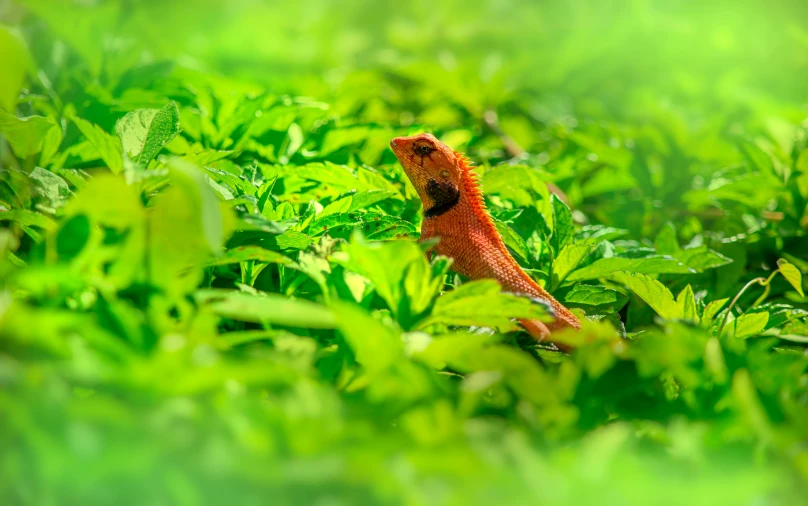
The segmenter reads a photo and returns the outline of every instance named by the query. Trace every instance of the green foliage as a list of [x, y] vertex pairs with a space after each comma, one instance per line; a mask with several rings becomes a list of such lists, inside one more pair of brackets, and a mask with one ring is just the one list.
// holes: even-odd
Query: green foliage
[[19, 33], [5, 26], [0, 25], [0, 52], [4, 59], [4, 71], [0, 81], [0, 109], [7, 111], [14, 111], [19, 94], [30, 63], [26, 47]]
[[[808, 6], [798, 2], [584, 2], [472, 1], [414, 2], [232, 2], [16, 0], [0, 7], [0, 476], [2, 504], [578, 504], [797, 504], [808, 494], [808, 308], [802, 275], [808, 270], [808, 142], [805, 97]], [[553, 333], [566, 352], [521, 332], [517, 319], [549, 320], [546, 305], [503, 292], [494, 280], [468, 280], [451, 272], [451, 260], [428, 253], [433, 243], [417, 243], [421, 203], [388, 147], [391, 137], [429, 130], [477, 163], [488, 209], [509, 250], [531, 276], [581, 317], [583, 329]]]
[[124, 166], [121, 139], [105, 132], [98, 126], [80, 118], [73, 117], [72, 120], [93, 148], [95, 157], [100, 158], [113, 173], [118, 173], [122, 171]]
[[19, 118], [0, 109], [0, 127], [9, 145], [16, 156], [20, 158], [25, 158], [42, 152], [41, 164], [46, 165], [54, 151], [61, 141], [61, 134], [54, 119], [41, 116], [31, 116], [23, 118]]
[[176, 103], [172, 102], [161, 109], [138, 109], [127, 114], [116, 122], [115, 129], [119, 136], [124, 154], [137, 163], [146, 166], [165, 145], [179, 133], [179, 111]]

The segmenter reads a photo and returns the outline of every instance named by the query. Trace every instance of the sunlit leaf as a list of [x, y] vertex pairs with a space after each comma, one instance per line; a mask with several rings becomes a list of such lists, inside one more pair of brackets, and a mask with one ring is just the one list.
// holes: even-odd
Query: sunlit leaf
[[119, 137], [124, 153], [137, 163], [146, 166], [172, 138], [180, 132], [179, 115], [179, 110], [176, 103], [170, 102], [161, 109], [138, 109], [127, 114], [116, 122], [115, 129]]
[[291, 264], [292, 260], [274, 251], [269, 250], [256, 246], [241, 246], [236, 248], [230, 249], [210, 262], [210, 265], [223, 265], [251, 260], [270, 263]]
[[599, 259], [591, 264], [574, 271], [567, 277], [567, 281], [576, 281], [608, 277], [616, 271], [624, 271], [643, 274], [673, 274], [677, 273], [681, 274], [693, 272], [690, 268], [672, 257], [660, 256], [653, 256], [644, 258], [633, 258], [615, 257]]
[[421, 248], [416, 243], [405, 241], [396, 241], [387, 243], [367, 242], [354, 235], [350, 244], [343, 248], [349, 257], [342, 262], [346, 268], [364, 276], [372, 283], [376, 291], [403, 326], [408, 327], [427, 308], [442, 286], [448, 263], [432, 264], [440, 268], [433, 269]]
[[782, 259], [777, 261], [780, 272], [802, 297], [805, 297], [802, 286], [802, 273], [796, 266]]
[[652, 308], [658, 315], [665, 319], [676, 319], [680, 317], [680, 310], [670, 291], [660, 282], [644, 274], [638, 273], [618, 272], [614, 272], [609, 275], [609, 278], [624, 285], [633, 292]]
[[739, 338], [746, 338], [758, 335], [764, 330], [769, 319], [769, 313], [765, 312], [743, 314], [734, 320], [734, 337]]
[[569, 207], [563, 201], [553, 194], [551, 198], [553, 213], [553, 231], [550, 242], [556, 252], [560, 252], [567, 244], [571, 240], [573, 233], [573, 225], [572, 216]]
[[510, 319], [517, 318], [532, 320], [548, 320], [548, 313], [546, 307], [540, 304], [535, 303], [528, 298], [502, 293], [499, 284], [491, 280], [466, 283], [438, 298], [432, 311], [431, 316], [418, 325], [422, 328], [435, 323], [468, 326], [472, 325], [487, 326], [502, 330], [509, 330], [513, 325]]
[[54, 136], [61, 141], [61, 130], [53, 119], [40, 116], [31, 116], [23, 118], [19, 118], [0, 109], [0, 131], [7, 139], [15, 155], [20, 158], [25, 158], [45, 150], [42, 155], [41, 164], [45, 165], [58, 146], [58, 142], [54, 143], [48, 139]]
[[529, 252], [528, 247], [523, 238], [518, 235], [512, 228], [502, 221], [494, 219], [494, 223], [506, 246], [512, 250], [519, 257], [524, 260], [529, 260]]
[[579, 284], [574, 286], [569, 290], [562, 294], [559, 299], [566, 305], [572, 307], [579, 307], [585, 309], [586, 311], [609, 312], [619, 311], [628, 301], [628, 296], [617, 291], [600, 286]]
[[72, 194], [67, 183], [62, 178], [55, 174], [37, 166], [30, 174], [31, 179], [35, 181], [37, 193], [48, 200], [53, 206], [62, 206]]
[[672, 256], [688, 267], [696, 271], [701, 272], [705, 270], [720, 267], [731, 263], [733, 260], [725, 256], [704, 246], [681, 249], [672, 253]]
[[553, 266], [553, 272], [554, 276], [553, 283], [553, 287], [557, 286], [568, 278], [571, 272], [573, 272], [584, 259], [591, 253], [594, 246], [592, 241], [571, 243], [564, 247], [557, 256]]
[[676, 299], [677, 304], [680, 312], [680, 317], [684, 320], [691, 321], [695, 323], [699, 323], [699, 317], [694, 293], [692, 287], [688, 284], [679, 294]]
[[91, 144], [96, 152], [98, 157], [102, 159], [113, 173], [120, 173], [123, 169], [122, 149], [120, 138], [104, 132], [101, 128], [84, 120], [74, 116], [72, 120]]
[[305, 300], [297, 300], [276, 294], [259, 294], [255, 295], [237, 291], [229, 290], [206, 289], [197, 291], [195, 295], [198, 302], [205, 305], [218, 315], [225, 317], [248, 322], [263, 323], [306, 328], [332, 328], [337, 324], [332, 311], [327, 308]]
[[182, 160], [175, 158], [169, 161], [169, 167], [174, 171], [176, 183], [181, 184], [186, 195], [194, 201], [194, 209], [199, 211], [199, 217], [201, 221], [203, 234], [209, 248], [215, 252], [219, 250], [224, 242], [226, 230], [225, 218], [223, 208], [211, 190], [200, 169]]
[[55, 223], [51, 218], [35, 212], [26, 210], [9, 210], [0, 212], [0, 221], [12, 221], [20, 223], [24, 225], [33, 226], [44, 229], [51, 229], [55, 227]]
[[357, 307], [346, 303], [338, 303], [333, 306], [333, 311], [336, 316], [335, 321], [341, 333], [356, 356], [356, 360], [372, 374], [377, 374], [390, 367], [403, 356], [403, 343], [395, 330], [369, 315]]

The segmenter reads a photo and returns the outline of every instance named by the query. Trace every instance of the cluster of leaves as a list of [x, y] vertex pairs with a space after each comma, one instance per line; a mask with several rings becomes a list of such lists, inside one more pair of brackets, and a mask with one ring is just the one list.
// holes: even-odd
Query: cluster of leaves
[[[700, 94], [686, 93], [694, 84], [683, 75], [680, 89], [648, 83], [625, 92], [610, 86], [584, 99], [609, 67], [589, 76], [578, 71], [592, 61], [568, 40], [565, 61], [540, 78], [520, 66], [534, 51], [517, 52], [510, 67], [458, 54], [460, 63], [416, 67], [396, 61], [350, 70], [332, 89], [299, 69], [272, 93], [260, 86], [261, 71], [242, 79], [143, 56], [145, 50], [171, 54], [142, 28], [156, 6], [146, 1], [121, 21], [122, 2], [27, 1], [11, 10], [16, 28], [0, 26], [0, 51], [7, 63], [0, 80], [0, 335], [0, 491], [13, 504], [264, 504], [269, 496], [280, 503], [481, 504], [613, 504], [670, 502], [794, 504], [808, 483], [808, 323], [802, 275], [808, 268], [808, 130], [798, 124], [804, 114], [783, 89], [775, 106], [758, 98], [724, 100], [734, 83]], [[574, 349], [569, 355], [536, 343], [513, 323], [515, 318], [546, 319], [542, 305], [500, 291], [495, 281], [461, 279], [445, 257], [428, 258], [417, 241], [421, 205], [386, 144], [394, 135], [428, 130], [477, 159], [486, 203], [509, 250], [534, 278], [582, 317], [583, 330], [553, 336]], [[406, 40], [435, 37], [428, 28], [410, 27]], [[649, 92], [670, 92], [678, 107], [649, 97]], [[507, 32], [490, 31], [484, 36], [506, 48]], [[547, 190], [551, 180], [565, 191], [571, 206]], [[563, 98], [556, 94], [566, 80], [578, 82]], [[517, 7], [531, 27], [533, 6]], [[362, 6], [347, 9], [333, 25], [340, 25]], [[474, 4], [467, 11], [484, 18], [485, 7]], [[618, 29], [603, 40], [617, 47]], [[609, 108], [625, 99], [619, 114]]]

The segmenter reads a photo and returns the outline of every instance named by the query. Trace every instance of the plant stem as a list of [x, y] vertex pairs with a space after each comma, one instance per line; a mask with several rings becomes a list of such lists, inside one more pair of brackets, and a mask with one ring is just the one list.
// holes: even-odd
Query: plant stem
[[767, 282], [767, 278], [759, 277], [753, 279], [746, 284], [736, 295], [731, 302], [722, 320], [722, 322], [719, 328], [718, 335], [720, 336], [727, 322], [729, 316], [734, 306], [737, 302], [741, 295], [751, 286], [756, 283], [764, 286]]
[[774, 276], [779, 272], [779, 269], [773, 272], [765, 281], [760, 284], [765, 287], [763, 294], [753, 303], [752, 307], [756, 307], [760, 304], [766, 299], [770, 292], [770, 284]]

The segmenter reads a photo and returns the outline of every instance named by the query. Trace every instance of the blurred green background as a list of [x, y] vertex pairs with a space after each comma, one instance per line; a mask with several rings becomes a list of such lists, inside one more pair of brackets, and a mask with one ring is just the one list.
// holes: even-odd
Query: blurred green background
[[[808, 486], [808, 362], [802, 279], [775, 278], [764, 304], [759, 286], [744, 292], [725, 332], [722, 307], [754, 276], [768, 277], [785, 258], [800, 272], [808, 270], [808, 3], [803, 1], [569, 0], [466, 0], [354, 1], [0, 0], [0, 140], [2, 231], [0, 235], [0, 503], [13, 505], [132, 504], [144, 505], [251, 504], [637, 504], [804, 505]], [[393, 136], [429, 130], [477, 162], [491, 212], [521, 264], [573, 306], [575, 290], [591, 289], [604, 299], [575, 305], [592, 317], [570, 358], [514, 334], [487, 333], [479, 327], [508, 330], [507, 317], [525, 308], [485, 287], [469, 288], [451, 309], [439, 289], [476, 286], [451, 276], [404, 237], [417, 237], [420, 205], [387, 146]], [[668, 318], [657, 300], [591, 266], [614, 257], [651, 260], [628, 267], [694, 305]], [[138, 122], [171, 116], [169, 131], [149, 157], [129, 155], [123, 116], [145, 108]], [[545, 180], [563, 189], [572, 211], [548, 198]], [[559, 240], [558, 215], [569, 213], [569, 235]], [[374, 245], [350, 235], [354, 228], [386, 243]], [[561, 261], [581, 253], [560, 278]]]

